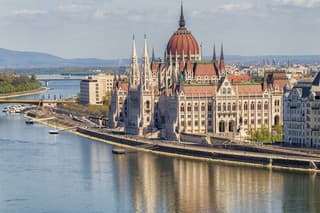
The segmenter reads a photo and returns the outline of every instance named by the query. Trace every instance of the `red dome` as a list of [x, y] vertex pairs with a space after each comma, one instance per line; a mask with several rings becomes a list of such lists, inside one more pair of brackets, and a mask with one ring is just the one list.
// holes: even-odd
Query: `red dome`
[[185, 56], [186, 55], [190, 54], [189, 53], [192, 55], [199, 55], [200, 52], [198, 43], [192, 34], [184, 28], [179, 28], [171, 37], [167, 45], [167, 53], [170, 54], [170, 52], [173, 56], [176, 54], [181, 55], [183, 50]]

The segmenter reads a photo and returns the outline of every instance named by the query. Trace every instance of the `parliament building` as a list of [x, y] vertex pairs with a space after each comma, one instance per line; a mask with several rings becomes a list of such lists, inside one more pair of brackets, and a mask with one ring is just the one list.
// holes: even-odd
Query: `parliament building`
[[153, 52], [151, 58], [149, 55], [146, 36], [144, 42], [142, 62], [139, 66], [136, 50], [135, 39], [133, 37], [131, 63], [127, 83], [119, 79], [115, 79], [112, 101], [109, 119], [111, 128], [123, 127], [126, 134], [133, 134], [143, 136], [157, 132], [161, 138], [172, 139], [179, 139], [180, 133], [195, 134], [215, 134], [234, 137], [248, 134], [250, 130], [265, 127], [271, 132], [274, 125], [282, 125], [282, 102], [283, 88], [289, 83], [285, 72], [267, 72], [262, 80], [258, 82], [252, 79], [247, 75], [230, 75], [226, 69], [223, 48], [222, 44], [219, 61], [214, 46], [212, 60], [206, 61], [202, 59], [201, 48], [195, 38], [186, 27], [182, 5], [178, 29], [171, 37], [164, 52], [164, 59], [156, 60]]

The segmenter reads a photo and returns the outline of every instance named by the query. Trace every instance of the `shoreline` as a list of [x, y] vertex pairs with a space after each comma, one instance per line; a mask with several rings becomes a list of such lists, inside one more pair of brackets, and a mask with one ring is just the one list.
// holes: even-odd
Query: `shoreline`
[[[112, 134], [113, 135], [107, 134], [109, 135], [108, 140], [106, 139], [81, 132], [81, 128], [77, 128], [76, 130], [64, 130], [72, 134], [92, 140], [105, 143], [111, 145], [128, 149], [145, 152], [172, 157], [176, 157], [180, 158], [196, 160], [200, 161], [213, 162], [227, 165], [252, 167], [273, 170], [291, 171], [298, 172], [305, 172], [319, 174], [320, 170], [319, 169], [305, 168], [299, 167], [297, 163], [296, 167], [293, 165], [289, 164], [285, 166], [287, 164], [281, 165], [276, 165], [265, 163], [261, 160], [263, 155], [259, 156], [259, 153], [253, 153], [248, 159], [252, 158], [256, 154], [256, 158], [251, 161], [245, 162], [246, 154], [232, 156], [236, 158], [233, 158], [228, 159], [224, 158], [214, 157], [214, 155], [219, 153], [213, 152], [211, 153], [209, 149], [207, 152], [213, 154], [213, 156], [207, 156], [205, 152], [201, 153], [193, 154], [184, 151], [190, 151], [190, 149], [186, 149], [183, 147], [176, 146], [170, 147], [176, 151], [171, 150], [169, 145], [164, 144], [158, 144], [165, 149], [154, 150], [145, 148], [135, 147], [139, 143], [145, 144], [150, 142], [140, 141]], [[52, 127], [63, 128], [68, 128], [68, 126], [60, 123], [54, 126], [47, 121], [36, 121], [41, 124]], [[220, 154], [224, 155], [228, 151], [220, 151]], [[25, 114], [25, 117], [29, 119], [35, 119], [29, 116]], [[125, 140], [130, 143], [126, 145]], [[169, 148], [168, 152], [165, 148]], [[309, 161], [312, 161], [311, 157]], [[104, 132], [103, 134], [107, 136]], [[111, 139], [114, 138], [114, 140]]]
[[38, 89], [25, 91], [17, 92], [2, 94], [0, 94], [0, 99], [5, 99], [17, 97], [26, 96], [30, 95], [39, 94], [48, 90], [46, 89], [48, 88], [42, 87]]

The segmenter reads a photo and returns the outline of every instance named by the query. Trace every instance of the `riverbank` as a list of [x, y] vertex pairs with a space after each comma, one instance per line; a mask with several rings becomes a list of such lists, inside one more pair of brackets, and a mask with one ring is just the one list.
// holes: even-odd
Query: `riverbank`
[[25, 91], [17, 92], [2, 94], [0, 94], [0, 99], [6, 99], [11, 98], [24, 96], [37, 94], [42, 93], [48, 90], [46, 89], [48, 88], [42, 87], [38, 89]]
[[[243, 151], [217, 148], [201, 146], [194, 144], [169, 142], [157, 140], [149, 140], [132, 136], [117, 135], [108, 130], [103, 130], [95, 128], [88, 128], [80, 122], [76, 122], [71, 119], [61, 117], [53, 120], [55, 121], [39, 121], [39, 123], [63, 129], [67, 129], [72, 127], [77, 129], [73, 129], [67, 130], [68, 132], [97, 141], [129, 149], [174, 157], [188, 158], [189, 159], [215, 162], [233, 165], [239, 165], [264, 168], [273, 169], [320, 173], [319, 166], [320, 168], [320, 156], [314, 157], [316, 156], [291, 155], [275, 153], [264, 153]], [[151, 145], [153, 148], [143, 148], [143, 145]], [[30, 119], [33, 118], [26, 116]]]

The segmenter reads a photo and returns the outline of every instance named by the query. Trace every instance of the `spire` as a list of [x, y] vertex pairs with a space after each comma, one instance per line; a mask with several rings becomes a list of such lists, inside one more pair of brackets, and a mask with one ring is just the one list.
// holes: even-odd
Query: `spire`
[[149, 56], [148, 57], [147, 43], [147, 38], [145, 33], [144, 38], [144, 56], [143, 54], [144, 60], [147, 60]]
[[155, 61], [155, 57], [154, 48], [152, 48], [152, 61]]
[[222, 42], [221, 47], [220, 62], [220, 66], [219, 67], [220, 71], [224, 72], [225, 70], [224, 54], [223, 48], [223, 44]]
[[131, 63], [130, 70], [130, 78], [129, 85], [132, 86], [137, 86], [135, 85], [139, 84], [140, 75], [138, 65], [138, 60], [136, 50], [135, 37], [133, 34], [132, 49]]
[[213, 62], [215, 62], [217, 61], [216, 50], [215, 43], [214, 45], [213, 50], [213, 60], [212, 58]]
[[142, 74], [141, 83], [142, 87], [146, 90], [150, 89], [151, 83], [150, 85], [151, 80], [151, 76], [149, 60], [148, 49], [147, 42], [147, 38], [145, 34], [144, 37], [144, 47], [142, 61]]
[[136, 57], [135, 58], [137, 57], [136, 50], [135, 39], [135, 35], [133, 34], [132, 50], [132, 58]]
[[223, 43], [221, 45], [221, 51], [220, 60], [224, 60], [224, 56]]
[[179, 24], [180, 28], [184, 28], [185, 26], [185, 21], [183, 11], [183, 3], [181, 0], [181, 11]]

